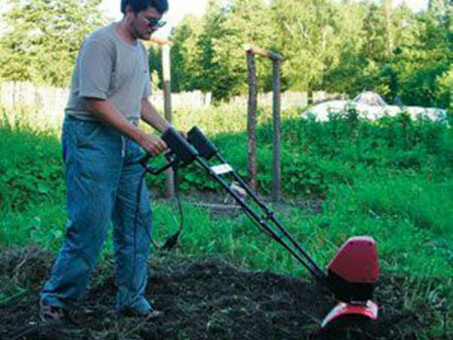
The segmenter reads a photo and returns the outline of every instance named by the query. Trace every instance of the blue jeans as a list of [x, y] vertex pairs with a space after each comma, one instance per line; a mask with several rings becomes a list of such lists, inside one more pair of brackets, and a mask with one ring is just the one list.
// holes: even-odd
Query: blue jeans
[[[66, 175], [68, 223], [64, 242], [52, 271], [51, 276], [41, 292], [41, 303], [71, 309], [83, 294], [88, 284], [111, 221], [114, 227], [113, 236], [116, 265], [116, 279], [117, 287], [116, 308], [117, 312], [127, 311], [142, 314], [153, 309], [144, 296], [147, 279], [146, 264], [148, 256], [152, 221], [152, 213], [149, 200], [149, 194], [144, 182], [140, 182], [144, 169], [137, 161], [143, 155], [140, 147], [115, 129], [98, 122], [84, 121], [68, 117], [64, 121], [62, 137]], [[139, 210], [136, 212], [138, 188], [142, 184]]]

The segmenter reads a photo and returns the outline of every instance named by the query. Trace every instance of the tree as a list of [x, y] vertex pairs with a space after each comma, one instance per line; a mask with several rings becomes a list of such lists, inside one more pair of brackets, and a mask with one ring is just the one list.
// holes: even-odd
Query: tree
[[206, 13], [202, 22], [202, 30], [196, 43], [194, 59], [197, 66], [193, 70], [194, 77], [196, 78], [195, 83], [196, 87], [206, 92], [215, 92], [215, 98], [218, 99], [222, 97], [219, 93], [221, 93], [221, 89], [216, 89], [214, 84], [215, 82], [216, 75], [222, 65], [214, 61], [214, 40], [222, 37], [226, 34], [221, 29], [221, 24], [225, 19], [225, 14], [226, 10], [222, 7], [219, 0], [211, 0], [208, 4]]
[[64, 87], [69, 85], [70, 77], [77, 52], [85, 36], [91, 31], [104, 23], [103, 17], [97, 8], [101, 0], [67, 0], [63, 1], [51, 0], [10, 0], [10, 10], [3, 16], [6, 24], [6, 31], [0, 40], [0, 78], [5, 80], [24, 81], [31, 81], [35, 83]]
[[437, 18], [437, 20], [444, 24], [447, 24], [447, 21], [451, 20], [452, 9], [453, 5], [450, 0], [430, 0], [428, 4], [428, 9], [431, 14]]
[[437, 102], [445, 107], [448, 103], [444, 100], [437, 100], [442, 90], [438, 87], [439, 82], [438, 78], [444, 77], [453, 61], [453, 41], [452, 20], [451, 18], [452, 4], [442, 8], [440, 12], [434, 10], [435, 6], [431, 5], [428, 11], [419, 15], [416, 22], [416, 29], [417, 35], [414, 43], [410, 45], [402, 45], [398, 55], [393, 62], [393, 66], [399, 76], [399, 88], [398, 93], [405, 103], [409, 105], [432, 106]]
[[[176, 90], [187, 90], [198, 89], [212, 92], [214, 99], [226, 99], [236, 94], [245, 93], [247, 88], [245, 54], [243, 47], [244, 43], [253, 43], [268, 48], [271, 40], [272, 23], [264, 0], [233, 0], [227, 6], [223, 6], [220, 1], [213, 0], [208, 3], [207, 11], [201, 22], [197, 21], [194, 17], [186, 17], [173, 31], [170, 39], [174, 42], [172, 57], [173, 74]], [[260, 77], [261, 87], [270, 87], [270, 65], [265, 61], [258, 61], [258, 73]]]
[[201, 21], [192, 16], [186, 16], [176, 28], [172, 32], [170, 38], [174, 44], [172, 50], [172, 70], [173, 88], [177, 91], [187, 91], [197, 89], [208, 92], [215, 91], [214, 81], [215, 75], [215, 71], [219, 66], [214, 63], [213, 58], [214, 53], [213, 46], [213, 40], [217, 37], [224, 36], [220, 29], [220, 24], [225, 18], [225, 11], [221, 4], [221, 0], [210, 0], [207, 5], [207, 9], [205, 14]]
[[[433, 105], [440, 102], [445, 107], [445, 84], [449, 82], [450, 76], [446, 75], [452, 62], [452, 6], [449, 0], [431, 0], [429, 12], [415, 14], [404, 4], [392, 8], [392, 1], [320, 0], [273, 0], [269, 8], [263, 0], [231, 0], [225, 6], [221, 0], [211, 0], [202, 21], [189, 16], [173, 31], [171, 39], [175, 42], [173, 49], [173, 74], [174, 88], [181, 90], [199, 89], [213, 92], [216, 99], [224, 99], [236, 94], [245, 93], [247, 87], [246, 83], [245, 54], [240, 46], [245, 43], [253, 43], [284, 55], [282, 88], [309, 91], [326, 90], [354, 95], [365, 90], [375, 90], [392, 103], [398, 95], [406, 105]], [[257, 67], [260, 90], [270, 89], [270, 67], [266, 60], [257, 57]]]
[[367, 45], [367, 36], [365, 31], [366, 17], [368, 15], [369, 7], [366, 3], [358, 3], [354, 1], [345, 1], [336, 4], [337, 22], [338, 27], [337, 32], [340, 43], [339, 46], [339, 61], [336, 67], [330, 68], [325, 74], [323, 81], [322, 88], [328, 91], [342, 93], [346, 93], [352, 96], [358, 92], [362, 91], [369, 83], [364, 71], [368, 63], [367, 57], [364, 51]]
[[399, 73], [395, 64], [398, 59], [402, 49], [415, 43], [417, 39], [417, 27], [415, 14], [404, 4], [392, 9], [390, 1], [385, 1], [380, 4], [370, 3], [359, 3], [348, 1], [338, 4], [339, 23], [340, 27], [339, 33], [341, 44], [341, 55], [339, 65], [330, 72], [325, 79], [324, 88], [339, 92], [348, 93], [351, 97], [364, 90], [373, 90], [384, 96], [388, 102], [393, 102], [398, 94], [399, 88]]
[[161, 77], [162, 71], [162, 49], [160, 45], [154, 44], [148, 46], [148, 58], [151, 77], [152, 92], [162, 87], [162, 81]]
[[436, 97], [436, 106], [446, 108], [450, 110], [450, 114], [453, 114], [453, 64], [451, 64], [449, 70], [440, 76], [436, 80], [436, 85], [438, 89]]
[[[224, 99], [234, 95], [248, 93], [247, 77], [246, 54], [244, 48], [244, 44], [251, 44], [270, 49], [272, 49], [271, 44], [273, 33], [272, 23], [269, 10], [264, 0], [233, 0], [225, 12], [223, 20], [219, 22], [218, 28], [210, 27], [222, 33], [222, 35], [212, 34], [212, 63], [217, 66], [211, 70], [214, 90], [213, 93], [214, 98]], [[260, 58], [256, 60], [257, 68], [258, 84], [261, 89], [270, 87], [271, 64], [266, 60]]]
[[202, 69], [198, 62], [200, 54], [198, 50], [198, 43], [202, 30], [202, 26], [200, 22], [196, 17], [190, 15], [183, 18], [179, 25], [172, 32], [170, 40], [173, 42], [171, 57], [171, 62], [172, 66], [171, 70], [172, 76], [172, 89], [177, 92], [182, 91], [187, 91], [199, 88]]
[[320, 89], [325, 75], [339, 64], [340, 48], [341, 43], [338, 34], [338, 20], [331, 0], [275, 0], [272, 5], [274, 16], [274, 20], [278, 25], [279, 39], [279, 45], [285, 59], [283, 66], [283, 75], [288, 78], [291, 88], [297, 90], [306, 90], [310, 91]]

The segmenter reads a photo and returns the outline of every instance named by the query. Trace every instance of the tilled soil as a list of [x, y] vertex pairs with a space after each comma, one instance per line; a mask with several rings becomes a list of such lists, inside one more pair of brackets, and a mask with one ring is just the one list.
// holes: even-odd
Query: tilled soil
[[377, 302], [382, 305], [378, 321], [354, 326], [335, 329], [329, 332], [319, 332], [319, 324], [335, 303], [335, 299], [313, 282], [304, 282], [297, 279], [268, 272], [251, 272], [238, 269], [224, 259], [213, 258], [200, 261], [186, 258], [155, 256], [150, 264], [150, 274], [147, 293], [155, 308], [164, 312], [163, 318], [153, 321], [146, 321], [136, 318], [117, 317], [113, 310], [115, 291], [115, 283], [112, 262], [106, 261], [96, 272], [83, 305], [95, 313], [74, 312], [71, 322], [56, 324], [44, 324], [38, 318], [38, 293], [42, 284], [47, 278], [53, 259], [51, 255], [35, 248], [0, 253], [0, 292], [5, 291], [8, 283], [13, 282], [27, 288], [27, 292], [20, 294], [0, 307], [0, 339], [156, 339], [320, 339], [324, 338], [345, 339], [413, 339], [424, 326], [419, 315], [401, 313], [404, 295], [396, 279], [382, 279], [377, 291]]

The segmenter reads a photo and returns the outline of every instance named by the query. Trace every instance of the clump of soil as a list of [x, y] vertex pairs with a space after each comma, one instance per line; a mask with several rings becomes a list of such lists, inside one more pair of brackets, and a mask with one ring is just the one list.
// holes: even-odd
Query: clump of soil
[[378, 322], [334, 330], [329, 333], [319, 331], [319, 324], [336, 302], [333, 298], [312, 281], [305, 282], [289, 277], [266, 272], [251, 272], [238, 269], [224, 259], [214, 258], [201, 261], [173, 256], [161, 257], [155, 256], [150, 264], [150, 274], [147, 293], [155, 308], [164, 312], [163, 318], [153, 321], [146, 321], [136, 318], [118, 318], [114, 312], [115, 283], [112, 261], [105, 261], [95, 274], [83, 305], [95, 313], [74, 313], [73, 322], [58, 324], [43, 324], [38, 317], [38, 293], [42, 284], [47, 278], [53, 259], [49, 254], [34, 248], [0, 254], [0, 282], [13, 282], [27, 288], [27, 292], [20, 294], [0, 307], [0, 339], [9, 339], [195, 339], [310, 339], [331, 338], [386, 339], [413, 338], [424, 326], [415, 315], [405, 314], [399, 311], [402, 304], [395, 281], [385, 278], [385, 292], [377, 294], [386, 297], [393, 289], [395, 298], [380, 302], [383, 306]]

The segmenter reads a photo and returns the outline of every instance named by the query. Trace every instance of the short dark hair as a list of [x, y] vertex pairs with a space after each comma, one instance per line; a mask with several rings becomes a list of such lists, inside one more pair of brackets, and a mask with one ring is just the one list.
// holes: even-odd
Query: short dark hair
[[168, 11], [168, 1], [166, 0], [121, 0], [121, 11], [124, 15], [125, 14], [127, 5], [130, 5], [134, 13], [137, 13], [150, 7], [154, 8], [155, 10], [161, 14], [163, 14]]

